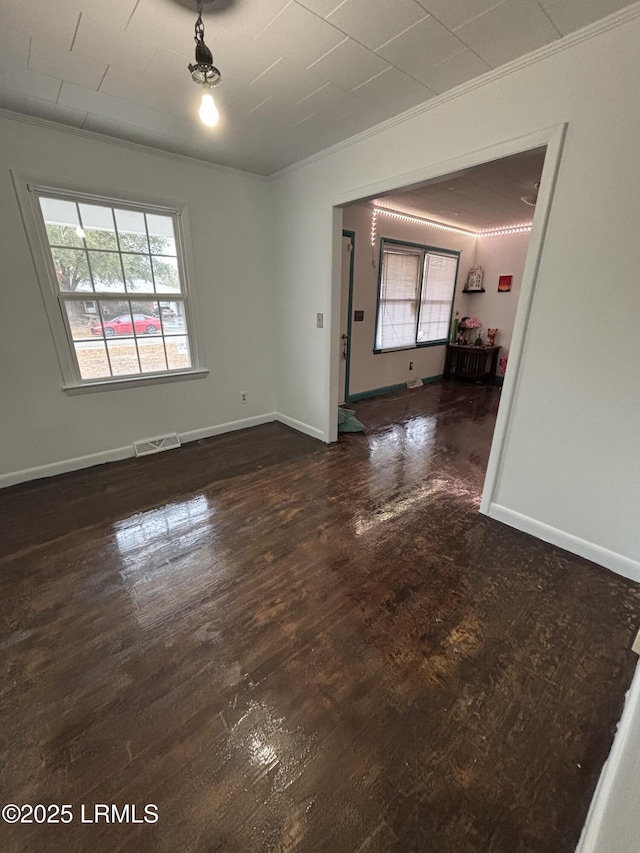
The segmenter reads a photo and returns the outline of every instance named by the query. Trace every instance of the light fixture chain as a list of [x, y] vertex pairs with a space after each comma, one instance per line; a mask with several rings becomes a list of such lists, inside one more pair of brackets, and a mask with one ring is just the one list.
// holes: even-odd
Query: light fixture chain
[[198, 0], [197, 4], [198, 18], [195, 24], [195, 33], [194, 40], [197, 42], [204, 42], [204, 24], [202, 20], [202, 0]]
[[[195, 26], [195, 34], [194, 39], [196, 44], [195, 51], [195, 64], [189, 64], [188, 68], [192, 76], [192, 80], [197, 84], [201, 85], [205, 85], [212, 88], [219, 84], [221, 77], [220, 71], [213, 64], [213, 57], [211, 51], [204, 41], [204, 24], [202, 18], [202, 8], [203, 4], [202, 0], [197, 0], [198, 17]], [[208, 94], [206, 97], [211, 98]]]

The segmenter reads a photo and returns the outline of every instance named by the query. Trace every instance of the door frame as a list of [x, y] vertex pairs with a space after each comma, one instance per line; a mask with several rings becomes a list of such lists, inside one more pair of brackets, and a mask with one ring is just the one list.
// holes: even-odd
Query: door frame
[[[505, 376], [498, 415], [494, 432], [479, 512], [493, 516], [493, 500], [499, 483], [505, 446], [507, 441], [528, 323], [534, 298], [535, 288], [565, 136], [568, 124], [564, 122], [477, 150], [468, 152], [460, 156], [410, 172], [389, 177], [371, 184], [353, 189], [332, 199], [333, 248], [332, 327], [339, 324], [341, 277], [336, 271], [341, 270], [342, 222], [342, 207], [353, 202], [363, 201], [397, 189], [407, 189], [429, 180], [538, 147], [546, 146], [546, 153], [528, 250], [524, 268], [509, 355], [509, 368]], [[337, 368], [330, 377], [328, 441], [337, 441]], [[330, 363], [337, 367], [339, 336], [333, 336]]]
[[351, 401], [349, 390], [350, 369], [351, 359], [351, 343], [353, 316], [353, 299], [355, 250], [356, 234], [354, 230], [342, 229], [342, 237], [350, 238], [351, 246], [349, 265], [349, 273], [347, 319], [347, 328], [346, 332], [347, 336], [345, 372], [345, 379], [344, 402], [347, 403]]

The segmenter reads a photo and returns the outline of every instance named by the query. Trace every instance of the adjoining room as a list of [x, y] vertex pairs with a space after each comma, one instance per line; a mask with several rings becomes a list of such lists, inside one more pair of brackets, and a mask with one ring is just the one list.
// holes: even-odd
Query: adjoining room
[[[340, 385], [340, 402], [351, 402], [402, 387], [407, 383], [439, 381], [445, 372], [447, 343], [497, 347], [490, 381], [501, 381], [505, 373], [545, 152], [544, 148], [518, 154], [435, 179], [411, 189], [400, 189], [376, 198], [350, 204], [343, 209], [343, 230], [353, 237], [353, 246], [344, 257], [353, 268], [352, 283], [343, 270], [341, 371], [346, 375]], [[465, 378], [484, 380], [489, 367]], [[461, 362], [457, 377], [464, 379]]]

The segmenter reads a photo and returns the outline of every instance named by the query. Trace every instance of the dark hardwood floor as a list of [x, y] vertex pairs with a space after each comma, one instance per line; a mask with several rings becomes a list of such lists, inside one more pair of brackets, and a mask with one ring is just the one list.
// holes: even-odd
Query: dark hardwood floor
[[[0, 492], [0, 577], [3, 680], [0, 688], [3, 803], [71, 804], [74, 820], [66, 825], [0, 824], [0, 850], [23, 851], [161, 851], [347, 853], [573, 853], [620, 715], [636, 659], [629, 649], [638, 620], [639, 588], [612, 573], [477, 514], [499, 393], [495, 388], [441, 384], [355, 405], [367, 433], [346, 435], [329, 448], [276, 423], [215, 438], [153, 457], [124, 461]], [[146, 804], [157, 805], [157, 823], [81, 823], [95, 817], [94, 804], [135, 805], [138, 821]]]

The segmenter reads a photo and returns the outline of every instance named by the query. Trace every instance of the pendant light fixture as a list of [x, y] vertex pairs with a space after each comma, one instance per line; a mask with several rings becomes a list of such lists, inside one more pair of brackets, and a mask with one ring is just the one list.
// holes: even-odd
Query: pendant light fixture
[[204, 24], [202, 20], [202, 0], [197, 0], [198, 17], [195, 26], [195, 34], [194, 39], [196, 43], [195, 54], [195, 63], [188, 66], [193, 81], [206, 88], [203, 93], [199, 112], [200, 118], [205, 125], [212, 127], [218, 123], [219, 115], [211, 90], [220, 83], [221, 73], [213, 64], [213, 59], [211, 51], [204, 42]]

